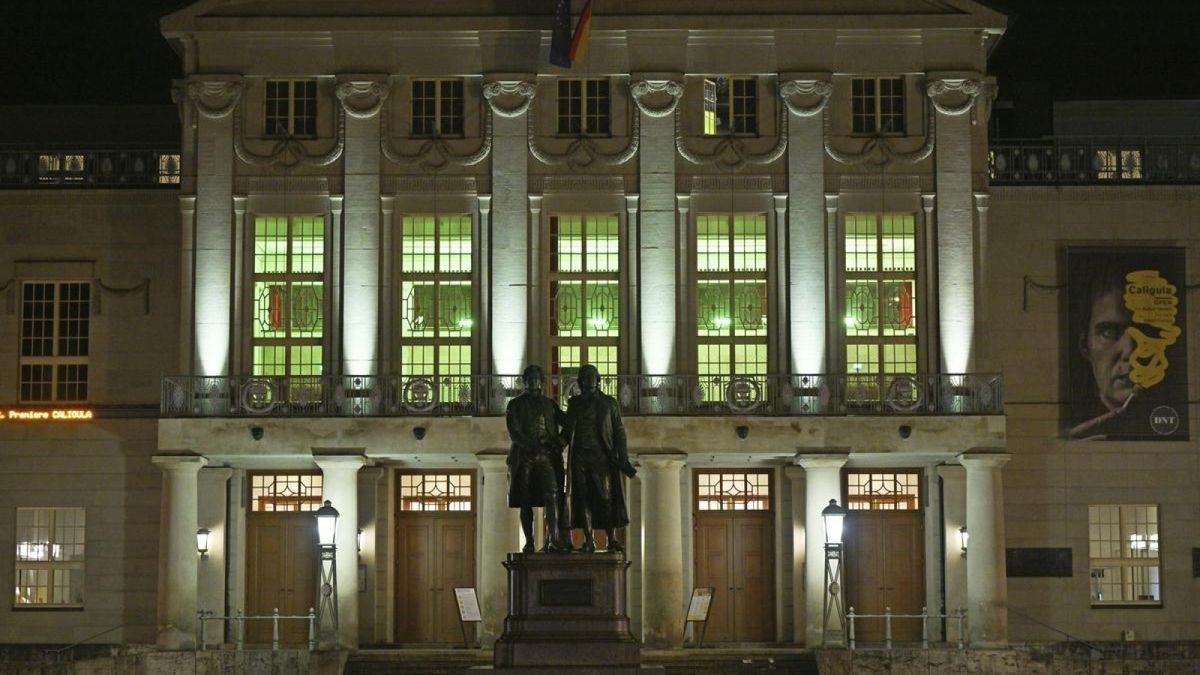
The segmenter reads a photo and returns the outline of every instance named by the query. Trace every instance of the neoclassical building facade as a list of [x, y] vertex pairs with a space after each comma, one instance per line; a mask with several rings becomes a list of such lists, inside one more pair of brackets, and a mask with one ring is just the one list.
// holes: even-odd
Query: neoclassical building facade
[[[178, 649], [237, 640], [226, 617], [337, 611], [337, 645], [446, 644], [462, 640], [454, 588], [475, 588], [482, 614], [475, 636], [486, 646], [499, 635], [506, 609], [505, 555], [523, 546], [516, 510], [507, 508], [505, 404], [521, 392], [520, 371], [536, 363], [548, 373], [547, 393], [565, 405], [580, 365], [595, 365], [621, 407], [638, 476], [628, 481], [629, 604], [636, 634], [650, 647], [681, 647], [692, 589], [712, 589], [706, 641], [819, 645], [846, 638], [846, 611], [854, 607], [858, 640], [883, 640], [883, 613], [892, 613], [895, 640], [920, 640], [923, 613], [933, 639], [997, 648], [1012, 640], [1054, 640], [1039, 621], [1098, 640], [1129, 624], [1151, 639], [1196, 638], [1184, 543], [1197, 540], [1196, 486], [1172, 482], [1180, 469], [1197, 469], [1195, 441], [1084, 446], [1061, 435], [1056, 331], [1065, 311], [1036, 301], [1059, 282], [1062, 251], [1077, 244], [1174, 246], [1196, 270], [1197, 206], [1190, 186], [1006, 187], [986, 135], [995, 86], [986, 66], [1007, 19], [970, 0], [709, 3], [611, 0], [596, 4], [586, 51], [568, 68], [551, 65], [553, 3], [201, 0], [161, 20], [184, 65], [174, 93], [182, 123], [177, 213], [154, 229], [165, 242], [104, 264], [147, 279], [147, 312], [124, 320], [94, 316], [95, 329], [130, 343], [93, 376], [99, 395], [72, 398], [71, 353], [18, 354], [14, 408], [75, 407], [100, 412], [83, 426], [20, 426], [31, 449], [104, 436], [129, 487], [18, 498], [14, 543], [39, 527], [92, 542], [101, 530], [123, 545], [109, 554], [118, 583], [96, 578], [92, 553], [75, 567], [17, 543], [12, 641], [55, 641], [63, 629], [85, 633], [114, 617], [93, 614], [99, 588], [129, 613], [153, 599], [157, 620], [125, 627], [122, 638]], [[35, 283], [92, 279], [89, 271], [50, 266], [15, 273], [4, 350], [34, 342], [34, 320], [50, 310], [60, 340], [73, 288]], [[1162, 204], [1185, 229], [1078, 233], [1071, 223], [1127, 219], [1100, 205], [1130, 199]], [[322, 602], [313, 512], [327, 500], [339, 511], [332, 604]], [[848, 510], [838, 593], [830, 595], [822, 511], [833, 499]], [[125, 389], [101, 386], [129, 368], [158, 413], [139, 422], [110, 419]], [[130, 557], [123, 523], [139, 523], [158, 555]], [[29, 621], [39, 605], [82, 608], [81, 620]], [[1126, 485], [1130, 448], [1144, 448], [1155, 467]], [[133, 330], [161, 339], [169, 350], [141, 363]], [[1120, 528], [1113, 554], [1096, 548], [1107, 526]], [[249, 624], [246, 642], [270, 642], [264, 623]], [[130, 521], [114, 502], [160, 513]], [[281, 639], [301, 645], [308, 635], [298, 622]], [[1033, 573], [1009, 579], [1010, 559]], [[85, 570], [76, 597], [71, 569]]]

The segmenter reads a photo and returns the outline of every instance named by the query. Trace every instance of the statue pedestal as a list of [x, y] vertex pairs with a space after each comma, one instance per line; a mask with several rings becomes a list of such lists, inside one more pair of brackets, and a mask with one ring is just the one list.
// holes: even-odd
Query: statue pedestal
[[630, 564], [621, 554], [510, 553], [504, 565], [508, 571], [509, 603], [503, 633], [494, 646], [495, 669], [599, 667], [617, 672], [621, 669], [637, 670], [640, 664], [640, 645], [631, 633], [626, 603], [626, 572]]

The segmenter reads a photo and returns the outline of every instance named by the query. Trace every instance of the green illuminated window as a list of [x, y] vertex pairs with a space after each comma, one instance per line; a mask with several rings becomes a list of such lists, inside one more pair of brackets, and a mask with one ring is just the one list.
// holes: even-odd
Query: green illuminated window
[[845, 271], [843, 328], [846, 346], [846, 370], [852, 378], [857, 375], [874, 385], [875, 375], [915, 374], [917, 370], [917, 312], [915, 219], [911, 214], [871, 214], [854, 213], [846, 215], [844, 243]]
[[767, 218], [765, 214], [739, 213], [735, 214], [699, 214], [696, 221], [697, 307], [697, 369], [705, 401], [725, 401], [730, 378], [736, 376], [763, 376], [768, 370], [767, 345], [769, 310], [767, 291]]
[[471, 344], [474, 326], [474, 289], [472, 285], [473, 223], [471, 215], [459, 214], [435, 216], [431, 214], [411, 214], [401, 218], [399, 286], [401, 312], [399, 319], [399, 359], [401, 375], [408, 377], [427, 377], [435, 381], [438, 401], [456, 402], [469, 385], [472, 363]]
[[593, 364], [603, 377], [618, 375], [618, 348], [620, 329], [619, 258], [619, 217], [615, 214], [556, 214], [549, 217], [549, 289], [550, 371], [552, 375], [574, 375], [582, 365]]
[[325, 235], [325, 225], [323, 216], [260, 216], [255, 219], [252, 284], [253, 292], [251, 351], [252, 374], [258, 376], [290, 377], [290, 397], [301, 395], [301, 389], [312, 400], [319, 400], [319, 378], [323, 372]]

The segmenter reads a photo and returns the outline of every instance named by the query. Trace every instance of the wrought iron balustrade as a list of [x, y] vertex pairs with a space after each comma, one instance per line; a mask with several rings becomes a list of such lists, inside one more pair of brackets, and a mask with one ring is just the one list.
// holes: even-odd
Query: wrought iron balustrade
[[1200, 138], [1170, 139], [1144, 139], [1056, 137], [1040, 139], [992, 140], [989, 149], [989, 180], [994, 185], [1200, 184]]
[[[994, 415], [1003, 413], [1003, 381], [998, 374], [904, 374], [894, 375], [726, 375], [629, 375], [603, 378], [601, 389], [618, 400], [624, 414], [637, 416], [705, 416]], [[507, 403], [524, 390], [519, 375], [403, 376], [398, 375], [346, 376], [327, 375], [308, 377], [232, 376], [228, 377], [170, 376], [162, 378], [161, 416], [165, 418], [210, 417], [383, 417], [406, 416], [503, 416]], [[544, 392], [565, 407], [568, 398], [579, 391], [574, 375], [548, 378]]]
[[180, 148], [145, 147], [88, 149], [74, 148], [17, 148], [0, 146], [0, 188], [14, 189], [73, 188], [179, 188], [181, 172]]

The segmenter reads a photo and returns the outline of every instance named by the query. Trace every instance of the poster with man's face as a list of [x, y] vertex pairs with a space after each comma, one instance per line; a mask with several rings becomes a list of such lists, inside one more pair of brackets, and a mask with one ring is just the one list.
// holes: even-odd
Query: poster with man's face
[[1072, 440], [1186, 440], [1188, 436], [1185, 282], [1185, 262], [1182, 248], [1071, 248], [1067, 250], [1068, 334], [1066, 349], [1070, 399], [1067, 435]]

